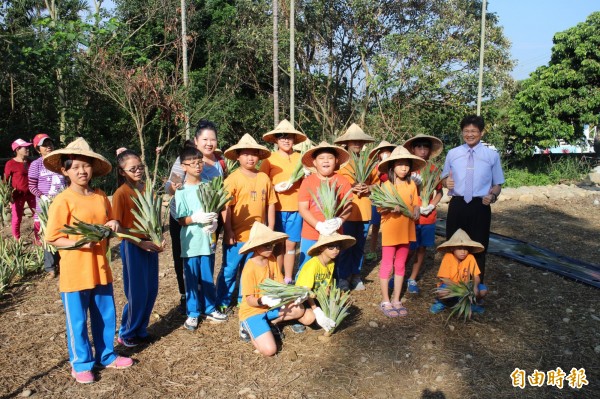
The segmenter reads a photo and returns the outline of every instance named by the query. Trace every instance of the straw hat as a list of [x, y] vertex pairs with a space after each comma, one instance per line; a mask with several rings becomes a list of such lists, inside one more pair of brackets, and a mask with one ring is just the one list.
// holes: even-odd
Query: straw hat
[[397, 146], [392, 152], [390, 156], [386, 159], [380, 162], [378, 166], [378, 170], [382, 173], [386, 173], [390, 165], [392, 165], [394, 161], [402, 159], [407, 159], [412, 160], [411, 172], [415, 170], [419, 170], [426, 165], [426, 161], [419, 157], [410, 153], [407, 149], [402, 146]]
[[313, 154], [318, 151], [324, 148], [328, 148], [333, 150], [336, 153], [336, 157], [338, 161], [338, 166], [340, 167], [346, 163], [347, 163], [350, 158], [349, 153], [341, 147], [329, 144], [323, 141], [319, 145], [308, 150], [304, 154], [301, 159], [302, 164], [308, 168], [313, 167]]
[[61, 160], [61, 155], [79, 155], [88, 157], [92, 159], [93, 176], [96, 177], [107, 175], [112, 169], [110, 162], [103, 156], [93, 151], [85, 139], [79, 137], [72, 142], [68, 144], [65, 148], [53, 151], [43, 159], [43, 163], [46, 168], [56, 173], [62, 173], [61, 170], [62, 165]]
[[336, 144], [340, 144], [345, 143], [349, 141], [375, 142], [376, 140], [372, 137], [364, 133], [361, 127], [354, 123], [346, 130], [346, 131], [343, 135], [337, 138], [334, 142]]
[[287, 239], [289, 237], [287, 234], [279, 232], [275, 232], [265, 225], [259, 222], [255, 221], [250, 231], [248, 241], [239, 249], [239, 254], [244, 254], [260, 246], [272, 243], [276, 243], [283, 240]]
[[438, 138], [433, 136], [421, 134], [417, 134], [417, 135], [411, 138], [402, 145], [412, 153], [412, 146], [415, 141], [430, 141], [431, 145], [431, 149], [430, 153], [429, 158], [434, 158], [441, 154], [443, 150], [443, 145], [442, 141]]
[[264, 159], [268, 158], [271, 154], [268, 148], [257, 143], [255, 139], [249, 134], [244, 134], [237, 144], [231, 147], [224, 152], [225, 157], [231, 160], [238, 160], [238, 153], [237, 151], [245, 149], [259, 150], [259, 159]]
[[335, 233], [327, 236], [323, 235], [320, 235], [318, 241], [312, 246], [308, 249], [307, 253], [311, 256], [315, 256], [319, 255], [322, 249], [327, 246], [333, 244], [340, 244], [340, 250], [344, 250], [352, 246], [356, 243], [356, 239], [354, 237], [347, 235], [342, 235]]
[[293, 125], [286, 119], [284, 119], [279, 123], [275, 129], [268, 132], [263, 135], [263, 140], [267, 142], [277, 143], [276, 135], [281, 134], [294, 134], [294, 143], [297, 144], [305, 141], [308, 139], [305, 134], [295, 129]]
[[452, 236], [449, 240], [443, 243], [438, 246], [437, 251], [444, 252], [449, 252], [459, 247], [470, 247], [470, 253], [479, 253], [484, 251], [484, 246], [481, 244], [470, 239], [467, 233], [463, 229], [458, 229]]
[[369, 153], [369, 158], [372, 158], [378, 156], [380, 152], [384, 150], [389, 150], [391, 153], [396, 147], [396, 145], [392, 144], [385, 140], [383, 140], [378, 146], [372, 149]]

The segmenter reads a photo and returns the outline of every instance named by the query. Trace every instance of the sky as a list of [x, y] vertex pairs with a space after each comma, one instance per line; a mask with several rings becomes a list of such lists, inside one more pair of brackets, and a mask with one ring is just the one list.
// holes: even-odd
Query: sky
[[487, 0], [487, 11], [497, 14], [500, 25], [504, 27], [504, 34], [512, 43], [511, 52], [512, 58], [517, 64], [514, 69], [512, 75], [517, 80], [525, 79], [538, 67], [547, 64], [550, 59], [552, 44], [552, 39], [555, 33], [563, 31], [585, 21], [590, 14], [595, 11], [600, 11], [600, 0]]

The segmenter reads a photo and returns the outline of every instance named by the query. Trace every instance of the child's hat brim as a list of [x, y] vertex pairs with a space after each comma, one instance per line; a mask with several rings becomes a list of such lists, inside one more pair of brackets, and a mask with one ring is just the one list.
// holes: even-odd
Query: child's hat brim
[[283, 119], [277, 126], [274, 130], [268, 132], [263, 135], [263, 140], [267, 142], [277, 143], [276, 135], [281, 134], [290, 134], [294, 135], [294, 144], [302, 143], [307, 140], [307, 136], [303, 133], [294, 128], [294, 127], [287, 119]]
[[275, 232], [267, 226], [262, 223], [258, 222], [254, 222], [250, 232], [248, 241], [239, 249], [239, 254], [244, 254], [249, 252], [263, 245], [274, 243], [285, 240], [289, 237], [287, 234], [279, 232]]
[[485, 250], [484, 246], [478, 242], [471, 240], [467, 233], [463, 229], [458, 229], [452, 236], [449, 240], [441, 244], [437, 247], [437, 251], [442, 252], [450, 252], [458, 248], [465, 247], [469, 248], [469, 253], [479, 253]]
[[239, 151], [244, 150], [259, 150], [259, 159], [264, 159], [268, 158], [271, 154], [270, 150], [266, 147], [262, 145], [258, 144], [254, 138], [248, 134], [244, 134], [244, 135], [239, 141], [239, 142], [228, 149], [224, 152], [223, 156], [231, 160], [237, 160], [239, 155]]
[[407, 149], [402, 146], [397, 146], [392, 152], [390, 156], [384, 160], [380, 162], [378, 166], [378, 170], [382, 173], [386, 173], [388, 170], [390, 165], [393, 165], [393, 162], [397, 160], [406, 159], [411, 160], [412, 162], [411, 172], [422, 169], [426, 164], [425, 160], [417, 156], [410, 153]]
[[346, 130], [346, 131], [343, 135], [334, 140], [334, 144], [339, 144], [346, 143], [350, 141], [360, 141], [369, 143], [377, 141], [374, 138], [368, 135], [363, 131], [361, 127], [354, 123]]
[[61, 158], [64, 155], [81, 156], [85, 156], [92, 159], [93, 177], [98, 177], [106, 175], [113, 169], [109, 161], [101, 155], [93, 151], [85, 139], [79, 137], [69, 144], [64, 148], [53, 151], [44, 158], [43, 161], [44, 166], [49, 170], [56, 173], [62, 173], [61, 168], [62, 167]]
[[429, 155], [429, 159], [433, 159], [441, 154], [443, 150], [443, 145], [442, 141], [438, 138], [434, 136], [427, 135], [421, 134], [417, 134], [417, 135], [407, 140], [403, 145], [406, 149], [412, 152], [412, 146], [415, 141], [423, 141], [428, 140], [431, 144], [431, 150]]
[[346, 235], [341, 235], [337, 233], [328, 236], [320, 235], [316, 243], [308, 249], [307, 253], [311, 256], [315, 256], [319, 255], [326, 246], [336, 243], [340, 245], [340, 250], [344, 250], [352, 246], [356, 243], [356, 239], [354, 237]]
[[307, 167], [313, 167], [313, 154], [318, 151], [324, 149], [330, 149], [336, 153], [336, 156], [338, 167], [341, 167], [349, 161], [350, 155], [346, 150], [341, 147], [334, 145], [328, 143], [323, 141], [317, 146], [310, 149], [305, 152], [301, 159], [302, 164]]

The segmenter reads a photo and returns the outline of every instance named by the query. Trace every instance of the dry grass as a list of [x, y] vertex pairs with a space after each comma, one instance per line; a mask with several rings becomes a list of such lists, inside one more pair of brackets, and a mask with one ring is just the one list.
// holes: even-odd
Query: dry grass
[[[432, 315], [427, 310], [433, 299], [434, 276], [441, 257], [429, 252], [420, 285], [423, 293], [419, 296], [407, 298], [408, 318], [388, 319], [378, 310], [377, 264], [366, 264], [367, 291], [355, 293], [351, 314], [329, 340], [321, 341], [322, 331], [312, 330], [297, 336], [287, 328], [283, 346], [275, 358], [265, 359], [254, 353], [251, 346], [238, 340], [236, 318], [222, 325], [203, 324], [193, 333], [181, 328], [184, 318], [174, 310], [179, 300], [169, 252], [161, 255], [161, 284], [150, 331], [157, 341], [143, 347], [130, 349], [117, 346], [118, 352], [135, 357], [138, 363], [129, 370], [105, 370], [97, 374], [100, 381], [88, 386], [77, 385], [70, 376], [66, 347], [64, 317], [56, 282], [38, 277], [13, 289], [0, 302], [0, 396], [12, 397], [29, 388], [36, 397], [109, 398], [117, 397], [294, 398], [499, 398], [517, 397], [538, 398], [594, 398], [600, 388], [600, 355], [593, 350], [600, 345], [600, 291], [596, 289], [493, 256], [488, 259], [487, 280], [491, 291], [486, 303], [486, 314], [466, 323], [457, 320], [445, 325], [446, 314]], [[494, 209], [493, 231], [535, 243], [583, 260], [598, 263], [600, 227], [600, 214], [588, 198], [569, 202], [559, 201], [537, 206], [506, 202], [497, 204]], [[517, 367], [530, 372], [552, 370], [559, 366], [568, 373], [572, 367], [585, 368], [589, 385], [580, 390], [550, 387], [521, 389], [512, 387], [509, 375]], [[113, 262], [115, 295], [118, 315], [124, 304], [119, 261]]]

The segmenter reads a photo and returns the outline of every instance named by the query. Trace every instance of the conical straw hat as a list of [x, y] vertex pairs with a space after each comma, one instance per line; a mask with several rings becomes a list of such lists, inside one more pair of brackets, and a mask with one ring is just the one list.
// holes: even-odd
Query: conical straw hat
[[356, 239], [354, 237], [346, 235], [342, 235], [336, 233], [327, 236], [323, 235], [320, 235], [318, 241], [312, 246], [308, 249], [307, 253], [311, 256], [315, 256], [319, 255], [323, 248], [329, 245], [336, 243], [340, 245], [340, 250], [344, 250], [352, 246], [356, 243]]
[[444, 252], [448, 252], [452, 251], [457, 248], [462, 247], [466, 247], [470, 248], [469, 253], [479, 253], [484, 251], [484, 246], [481, 244], [470, 239], [467, 233], [463, 229], [458, 229], [451, 237], [448, 241], [439, 245], [436, 251]]
[[317, 151], [324, 148], [330, 148], [336, 153], [336, 157], [338, 161], [338, 167], [340, 167], [346, 163], [347, 163], [350, 157], [349, 153], [341, 147], [333, 145], [323, 141], [317, 146], [312, 148], [305, 152], [301, 159], [303, 165], [309, 168], [313, 167], [313, 154]]
[[407, 159], [412, 160], [411, 172], [413, 171], [422, 169], [426, 164], [425, 160], [417, 156], [410, 153], [407, 149], [402, 146], [399, 146], [394, 149], [389, 157], [379, 163], [378, 168], [381, 173], [387, 173], [390, 165], [393, 165], [394, 161], [402, 159]]
[[294, 134], [294, 144], [298, 144], [307, 140], [307, 136], [303, 133], [295, 129], [293, 125], [286, 119], [283, 119], [277, 126], [274, 130], [268, 132], [263, 135], [263, 140], [267, 142], [277, 143], [276, 135], [281, 134]]
[[372, 149], [369, 153], [369, 158], [376, 157], [378, 156], [380, 152], [384, 150], [389, 150], [391, 153], [396, 147], [396, 145], [392, 144], [385, 140], [383, 140], [378, 146]]
[[364, 133], [361, 127], [354, 123], [353, 123], [342, 136], [338, 137], [334, 142], [336, 144], [340, 144], [345, 143], [349, 141], [375, 142], [376, 140], [372, 137]]
[[234, 145], [225, 151], [224, 154], [225, 157], [231, 160], [238, 160], [238, 151], [245, 149], [259, 150], [259, 159], [264, 159], [268, 158], [271, 154], [268, 148], [262, 145], [258, 144], [252, 136], [248, 134], [244, 134], [237, 144]]
[[255, 221], [250, 231], [248, 241], [239, 249], [239, 254], [244, 254], [260, 246], [272, 243], [276, 243], [283, 240], [287, 239], [289, 237], [287, 234], [279, 232], [275, 232], [268, 227], [262, 223]]
[[431, 149], [429, 159], [433, 159], [442, 153], [443, 149], [443, 145], [442, 141], [438, 138], [434, 136], [426, 135], [422, 134], [418, 134], [411, 138], [402, 145], [412, 153], [412, 146], [415, 141], [422, 141], [429, 140], [431, 144]]
[[103, 156], [93, 151], [85, 139], [80, 136], [64, 148], [53, 151], [43, 159], [44, 166], [48, 169], [56, 173], [62, 173], [61, 170], [62, 165], [61, 160], [61, 155], [79, 155], [88, 157], [92, 159], [93, 176], [96, 177], [107, 175], [112, 169], [110, 162]]

